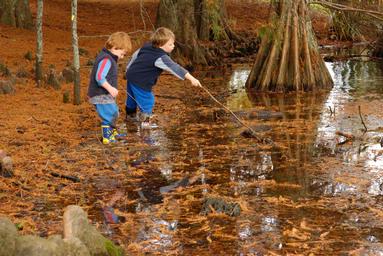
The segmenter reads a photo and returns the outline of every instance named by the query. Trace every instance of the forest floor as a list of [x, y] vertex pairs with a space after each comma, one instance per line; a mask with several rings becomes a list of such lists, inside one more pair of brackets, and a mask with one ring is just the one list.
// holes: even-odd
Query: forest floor
[[[79, 1], [78, 16], [79, 46], [85, 50], [81, 57], [81, 89], [82, 105], [63, 104], [63, 94], [68, 91], [72, 94], [72, 83], [64, 84], [57, 90], [45, 86], [37, 88], [32, 78], [35, 48], [35, 32], [0, 25], [0, 61], [14, 73], [25, 70], [31, 77], [17, 79], [14, 94], [0, 95], [1, 106], [0, 111], [0, 148], [12, 157], [14, 165], [14, 176], [9, 178], [0, 177], [0, 214], [10, 217], [14, 223], [18, 223], [22, 234], [37, 234], [43, 236], [60, 233], [62, 229], [61, 217], [65, 206], [71, 204], [79, 204], [87, 210], [98, 204], [105, 206], [113, 195], [108, 195], [108, 184], [103, 184], [100, 177], [106, 176], [118, 178], [122, 175], [116, 172], [122, 162], [128, 163], [130, 155], [116, 163], [108, 154], [113, 153], [108, 146], [104, 146], [99, 142], [100, 131], [97, 117], [92, 106], [85, 101], [90, 69], [87, 63], [93, 58], [103, 45], [108, 34], [116, 31], [137, 32], [132, 34], [134, 49], [138, 48], [147, 37], [147, 33], [139, 32], [151, 30], [154, 23], [158, 1], [144, 0], [144, 21], [141, 17], [139, 1], [115, 1]], [[58, 73], [72, 60], [70, 8], [68, 1], [59, 0], [44, 1], [44, 66], [54, 65]], [[171, 126], [183, 122], [177, 117], [190, 108], [190, 101], [205, 101], [208, 97], [185, 82], [181, 82], [169, 75], [163, 75], [155, 88], [156, 100], [155, 113], [160, 124]], [[258, 28], [266, 24], [269, 13], [268, 3], [245, 1], [228, 1], [228, 9], [230, 21], [235, 31], [256, 34]], [[319, 37], [321, 44], [340, 43], [329, 40], [328, 17], [315, 13], [314, 18], [314, 29]], [[126, 94], [124, 90], [125, 84], [121, 74], [119, 80], [120, 92], [118, 98], [118, 103], [122, 111]], [[78, 177], [82, 181], [78, 183], [52, 176], [52, 172]], [[141, 144], [128, 136], [129, 148], [139, 148]], [[36, 15], [36, 1], [31, 0], [31, 4], [34, 18]], [[25, 57], [28, 52], [32, 53], [33, 59], [29, 60]], [[132, 186], [121, 181], [116, 186]], [[126, 62], [125, 58], [120, 64], [123, 71]], [[253, 58], [249, 57], [247, 61], [250, 66]], [[91, 219], [95, 213], [90, 212]], [[103, 162], [99, 160], [105, 155]], [[98, 223], [102, 221], [92, 220]]]

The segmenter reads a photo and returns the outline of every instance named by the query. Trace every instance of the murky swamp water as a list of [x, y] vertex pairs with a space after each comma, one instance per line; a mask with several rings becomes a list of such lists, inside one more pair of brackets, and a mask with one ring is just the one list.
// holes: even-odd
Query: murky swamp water
[[[243, 129], [232, 117], [218, 110], [214, 102], [207, 98], [197, 108], [197, 103], [189, 100], [190, 109], [184, 113], [174, 113], [169, 118], [174, 121], [167, 123], [159, 122], [159, 128], [146, 131], [134, 130], [136, 141], [141, 143], [143, 147], [130, 147], [128, 141], [124, 167], [120, 165], [122, 185], [117, 181], [101, 178], [95, 193], [109, 189], [111, 195], [122, 189], [126, 198], [120, 203], [113, 205], [114, 214], [119, 215], [119, 224], [104, 224], [104, 230], [121, 243], [128, 244], [132, 252], [167, 255], [283, 255], [288, 254], [339, 255], [351, 253], [358, 255], [383, 255], [383, 209], [381, 196], [383, 192], [383, 150], [378, 141], [383, 134], [383, 119], [373, 115], [363, 115], [365, 102], [380, 101], [383, 95], [383, 71], [379, 63], [359, 60], [326, 63], [336, 84], [331, 91], [316, 94], [286, 95], [265, 95], [247, 94], [243, 87], [250, 67], [236, 67], [228, 77], [204, 83], [213, 93], [217, 85], [226, 85], [219, 90], [231, 91], [229, 95], [215, 95], [264, 137], [272, 138], [276, 146], [261, 145], [252, 139], [239, 136]], [[235, 217], [216, 212], [206, 215], [201, 214], [203, 199], [212, 197], [218, 197], [241, 206], [241, 214]], [[336, 135], [336, 130], [359, 137], [351, 143], [343, 143], [344, 137]], [[357, 105], [361, 105], [362, 115], [369, 131], [364, 134]]]

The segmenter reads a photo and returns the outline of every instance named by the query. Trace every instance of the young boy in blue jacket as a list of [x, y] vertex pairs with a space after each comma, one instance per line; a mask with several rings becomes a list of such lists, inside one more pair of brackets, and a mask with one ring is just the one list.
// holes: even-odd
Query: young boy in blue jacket
[[126, 119], [133, 118], [136, 116], [137, 107], [140, 110], [139, 119], [142, 128], [150, 128], [151, 126], [149, 121], [153, 111], [155, 98], [152, 89], [163, 70], [167, 71], [182, 80], [187, 79], [195, 86], [201, 86], [200, 82], [195, 78], [186, 70], [171, 59], [168, 55], [174, 50], [175, 37], [174, 33], [170, 30], [161, 26], [152, 34], [150, 42], [145, 44], [133, 54], [126, 68], [127, 88], [126, 113]]
[[102, 137], [103, 144], [108, 144], [116, 141], [116, 137], [118, 133], [116, 129], [116, 121], [119, 115], [119, 111], [116, 102], [116, 98], [118, 94], [118, 68], [117, 61], [123, 58], [126, 53], [131, 51], [131, 41], [129, 36], [124, 32], [116, 32], [111, 35], [106, 42], [105, 46], [95, 59], [95, 62], [91, 73], [88, 91], [89, 102], [94, 105], [98, 114], [101, 119]]

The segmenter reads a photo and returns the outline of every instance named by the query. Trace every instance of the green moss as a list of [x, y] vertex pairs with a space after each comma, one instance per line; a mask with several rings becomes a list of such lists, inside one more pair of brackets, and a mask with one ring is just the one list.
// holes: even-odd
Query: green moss
[[124, 254], [124, 253], [121, 247], [117, 246], [111, 241], [107, 239], [106, 240], [104, 244], [107, 251], [109, 255], [110, 256], [123, 256]]
[[269, 41], [270, 41], [274, 40], [274, 36], [275, 37], [273, 28], [269, 26], [262, 26], [262, 27], [258, 29], [258, 35], [261, 40], [265, 37], [269, 39]]

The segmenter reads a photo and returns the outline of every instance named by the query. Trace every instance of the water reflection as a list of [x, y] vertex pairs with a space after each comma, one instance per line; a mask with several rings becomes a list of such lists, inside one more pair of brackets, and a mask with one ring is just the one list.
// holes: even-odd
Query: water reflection
[[[230, 180], [238, 182], [235, 190], [239, 193], [245, 194], [249, 192], [248, 184], [260, 179], [271, 179], [276, 181], [302, 185], [300, 190], [277, 190], [259, 185], [251, 187], [251, 194], [258, 196], [273, 195], [277, 196], [284, 195], [295, 198], [297, 192], [300, 197], [314, 195], [337, 197], [348, 196], [358, 196], [362, 193], [366, 193], [373, 195], [383, 195], [383, 151], [376, 137], [382, 136], [378, 128], [383, 126], [383, 121], [379, 117], [365, 116], [368, 128], [375, 131], [363, 136], [360, 118], [356, 111], [350, 111], [351, 108], [357, 106], [359, 101], [381, 99], [383, 92], [383, 72], [378, 63], [355, 60], [349, 60], [344, 62], [326, 63], [335, 82], [332, 90], [326, 95], [273, 95], [243, 94], [245, 79], [240, 84], [241, 74], [245, 74], [244, 68], [235, 71], [229, 84], [229, 88], [237, 93], [228, 98], [227, 105], [235, 110], [246, 109], [250, 110], [258, 107], [274, 111], [280, 111], [284, 114], [282, 120], [277, 124], [271, 122], [267, 125], [272, 126], [272, 138], [284, 145], [276, 152], [258, 152], [258, 158], [247, 158], [257, 167], [263, 162], [259, 156], [263, 153], [269, 160], [269, 175], [263, 176], [257, 176], [253, 169], [248, 165], [239, 165], [230, 167]], [[277, 231], [280, 217], [267, 216], [261, 219], [260, 230], [263, 234], [272, 231]], [[336, 130], [363, 137], [345, 145], [339, 145], [340, 139], [336, 134]], [[245, 225], [239, 230], [238, 235], [241, 239], [251, 239], [257, 233], [252, 225]], [[381, 254], [381, 249], [366, 245], [364, 252]], [[371, 243], [379, 243], [374, 235], [367, 235], [367, 241]], [[316, 162], [322, 162], [319, 168], [326, 168], [318, 175], [315, 170]], [[240, 157], [244, 158], [245, 154]]]
[[278, 229], [278, 223], [277, 218], [276, 218], [272, 216], [265, 216], [267, 217], [263, 217], [261, 223], [261, 230], [264, 232], [270, 232], [277, 231]]
[[[165, 127], [137, 135], [147, 147], [131, 153], [130, 167], [142, 174], [134, 176], [134, 189], [128, 193], [136, 195], [134, 214], [125, 227], [128, 232], [128, 240], [140, 244], [143, 252], [150, 254], [217, 255], [285, 255], [292, 253], [327, 255], [338, 255], [365, 246], [367, 252], [380, 252], [379, 244], [382, 238], [371, 231], [370, 222], [373, 218], [378, 224], [380, 219], [365, 210], [371, 206], [357, 201], [367, 195], [383, 195], [383, 154], [376, 139], [360, 139], [348, 144], [338, 145], [339, 139], [334, 133], [339, 130], [361, 136], [359, 116], [348, 109], [365, 99], [366, 92], [373, 98], [380, 98], [382, 71], [371, 63], [347, 61], [340, 63], [326, 63], [335, 81], [335, 87], [329, 92], [313, 94], [271, 95], [246, 93], [244, 86], [250, 68], [241, 67], [234, 71], [227, 86], [232, 94], [226, 98], [226, 105], [234, 110], [248, 112], [252, 111], [281, 112], [278, 118], [252, 118], [245, 116], [247, 124], [255, 127], [263, 125], [270, 128], [260, 131], [261, 136], [267, 136], [277, 143], [277, 147], [263, 147], [248, 139], [237, 136], [239, 128], [228, 119], [217, 122], [210, 118], [200, 118], [204, 114], [198, 108], [181, 113], [182, 124], [177, 127]], [[200, 216], [201, 202], [210, 195], [219, 196], [229, 201], [239, 202], [243, 208], [240, 216], [234, 218], [217, 214]], [[160, 193], [160, 189], [176, 183], [188, 173], [198, 176], [195, 183]], [[379, 118], [365, 118], [372, 129], [383, 125]], [[374, 131], [372, 136], [381, 136], [380, 131]], [[352, 213], [359, 221], [351, 221]], [[335, 115], [328, 108], [335, 109]], [[142, 196], [136, 194], [141, 190]]]
[[[370, 132], [365, 134], [361, 131], [362, 125], [360, 118], [357, 114], [357, 107], [359, 104], [363, 106], [362, 110], [374, 107], [369, 105], [369, 101], [376, 99], [381, 99], [383, 91], [382, 83], [383, 79], [383, 72], [378, 63], [374, 62], [363, 62], [352, 60], [348, 61], [328, 64], [329, 69], [332, 70], [332, 76], [335, 82], [335, 85], [328, 98], [320, 118], [320, 124], [318, 130], [318, 136], [316, 140], [316, 145], [324, 145], [332, 152], [340, 158], [350, 169], [348, 172], [358, 176], [360, 181], [364, 180], [370, 183], [367, 192], [372, 195], [382, 195], [381, 187], [383, 174], [383, 159], [382, 155], [383, 151], [379, 143], [377, 138], [383, 136], [382, 132]], [[383, 121], [379, 115], [375, 116], [376, 112], [373, 111], [369, 116], [364, 116], [367, 127], [371, 130], [377, 129], [383, 126]], [[351, 144], [339, 146], [339, 137], [335, 134], [336, 130], [362, 137]], [[325, 109], [330, 108], [336, 108], [334, 115]], [[346, 110], [353, 109], [353, 113]], [[357, 185], [361, 191], [360, 184]]]
[[235, 110], [250, 108], [253, 104], [252, 103], [249, 99], [247, 93], [245, 89], [244, 84], [251, 70], [247, 67], [240, 67], [236, 69], [235, 69], [232, 74], [230, 80], [228, 84], [228, 88], [229, 90], [232, 94], [227, 100], [226, 104], [230, 109]]
[[260, 152], [259, 154], [246, 157], [246, 154], [241, 154], [239, 158], [237, 163], [230, 168], [230, 180], [239, 182], [244, 181], [250, 182], [261, 179], [265, 179], [267, 175], [273, 171], [273, 163], [271, 157], [271, 155], [265, 152]]

